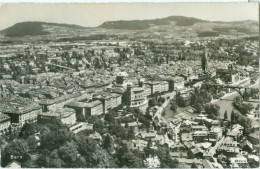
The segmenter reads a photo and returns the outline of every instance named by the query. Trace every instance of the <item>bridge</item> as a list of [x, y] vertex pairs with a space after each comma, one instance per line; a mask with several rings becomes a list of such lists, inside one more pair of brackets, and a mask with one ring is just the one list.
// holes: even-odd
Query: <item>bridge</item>
[[[253, 92], [254, 94], [254, 92], [259, 94], [259, 85], [255, 84], [250, 86], [240, 86], [228, 85], [212, 84], [204, 84], [207, 86], [205, 87], [210, 86], [216, 87], [216, 89], [223, 88], [227, 88], [234, 89], [238, 92], [237, 93], [241, 95], [243, 99], [248, 100], [248, 96], [243, 95], [248, 92], [247, 91], [247, 90], [251, 90], [251, 92]], [[242, 92], [241, 90], [242, 88]], [[244, 89], [244, 93], [243, 91]]]
[[249, 87], [245, 86], [247, 87], [243, 86], [239, 86], [227, 85], [213, 84], [207, 84], [207, 83], [204, 85], [209, 86], [220, 88], [224, 88], [239, 89], [239, 90], [243, 89], [248, 90], [246, 89], [251, 89], [259, 91], [259, 88], [257, 87]]

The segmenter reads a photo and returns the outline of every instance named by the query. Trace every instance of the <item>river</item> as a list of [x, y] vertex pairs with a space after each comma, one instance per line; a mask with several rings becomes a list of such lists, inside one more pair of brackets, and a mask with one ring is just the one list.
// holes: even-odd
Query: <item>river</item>
[[[228, 118], [230, 121], [231, 117], [231, 112], [234, 108], [232, 103], [233, 99], [237, 96], [240, 96], [238, 95], [240, 94], [236, 93], [232, 95], [224, 98], [223, 100], [220, 100], [214, 103], [217, 104], [220, 106], [220, 117], [223, 118], [224, 116], [225, 111], [227, 111], [228, 115]], [[253, 125], [260, 123], [256, 120], [252, 120], [252, 125]], [[251, 103], [255, 106], [253, 107], [256, 107], [257, 103], [253, 102], [249, 102]], [[251, 87], [256, 87], [260, 84], [256, 84]]]

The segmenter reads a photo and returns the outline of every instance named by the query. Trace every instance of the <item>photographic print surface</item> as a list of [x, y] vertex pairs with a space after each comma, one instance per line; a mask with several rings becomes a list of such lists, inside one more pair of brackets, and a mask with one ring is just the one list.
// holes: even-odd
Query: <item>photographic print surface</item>
[[259, 3], [70, 3], [11, 3], [0, 4], [0, 144], [1, 148], [0, 163], [2, 168], [259, 168], [259, 163], [259, 30]]

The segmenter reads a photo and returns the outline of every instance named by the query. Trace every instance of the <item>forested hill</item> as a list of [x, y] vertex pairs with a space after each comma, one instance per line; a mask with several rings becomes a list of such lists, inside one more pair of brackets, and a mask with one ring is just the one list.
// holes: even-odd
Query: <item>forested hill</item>
[[51, 33], [45, 30], [44, 29], [43, 25], [53, 26], [60, 27], [78, 29], [83, 29], [85, 28], [77, 25], [65, 24], [52, 23], [42, 22], [20, 22], [22, 23], [18, 23], [1, 31], [0, 33], [2, 33], [7, 37], [22, 37], [28, 35], [44, 35], [49, 34]]
[[136, 30], [140, 30], [147, 29], [152, 25], [168, 25], [172, 23], [170, 22], [176, 22], [176, 25], [179, 26], [191, 26], [196, 23], [201, 22], [208, 22], [208, 21], [195, 18], [191, 17], [177, 16], [170, 16], [168, 17], [159, 19], [143, 20], [135, 20], [125, 21], [121, 20], [117, 21], [108, 21], [99, 26], [100, 28], [113, 29], [121, 29]]

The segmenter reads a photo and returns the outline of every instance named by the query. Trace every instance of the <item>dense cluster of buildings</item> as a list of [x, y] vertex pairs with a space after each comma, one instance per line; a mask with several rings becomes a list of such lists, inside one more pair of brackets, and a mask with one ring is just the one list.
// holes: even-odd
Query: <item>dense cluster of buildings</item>
[[[215, 80], [218, 85], [239, 85], [244, 86], [250, 84], [252, 80], [247, 70], [254, 73], [256, 68], [241, 66], [234, 67], [232, 62], [215, 60], [207, 61], [205, 70], [201, 69], [201, 62], [197, 60], [179, 60], [175, 59], [171, 61], [164, 54], [154, 54], [147, 44], [130, 42], [92, 42], [87, 44], [83, 43], [51, 43], [43, 45], [21, 45], [13, 46], [14, 51], [9, 49], [8, 45], [3, 49], [10, 52], [0, 53], [1, 70], [6, 73], [0, 73], [0, 134], [5, 134], [14, 129], [21, 128], [24, 124], [34, 122], [47, 123], [53, 120], [59, 120], [64, 124], [68, 125], [71, 131], [77, 133], [82, 130], [93, 130], [93, 124], [87, 121], [93, 116], [103, 115], [116, 108], [123, 107], [139, 108], [143, 114], [147, 110], [149, 99], [162, 94], [171, 94], [171, 99], [176, 90], [184, 100], [189, 98], [194, 89], [201, 86], [204, 82], [206, 75]], [[186, 168], [195, 165], [199, 168], [221, 168], [230, 166], [234, 168], [248, 167], [250, 161], [260, 162], [257, 156], [259, 145], [259, 132], [255, 132], [248, 135], [247, 139], [242, 139], [244, 135], [244, 128], [238, 124], [233, 125], [228, 129], [223, 128], [220, 120], [213, 120], [202, 114], [193, 118], [187, 117], [177, 118], [168, 123], [161, 115], [163, 110], [169, 102], [169, 98], [160, 106], [154, 106], [150, 110], [154, 124], [148, 131], [140, 130], [141, 122], [135, 119], [127, 124], [135, 130], [135, 138], [128, 143], [129, 148], [143, 151], [151, 139], [153, 149], [157, 150], [156, 142], [162, 145], [168, 144], [170, 151], [170, 157], [179, 160], [179, 168]], [[156, 168], [161, 166], [158, 156], [150, 156], [143, 162], [147, 167]], [[118, 109], [115, 119], [124, 119], [134, 116], [129, 112], [124, 112]], [[101, 134], [96, 132], [88, 136], [99, 142], [103, 139]], [[161, 57], [161, 64], [155, 64], [151, 58], [156, 59], [155, 55]], [[140, 59], [139, 53], [143, 53], [148, 60]], [[201, 55], [199, 51], [193, 50], [190, 54]], [[27, 58], [26, 61], [17, 59], [17, 55]], [[185, 43], [185, 48], [191, 48], [190, 42]], [[189, 113], [193, 113], [195, 108], [190, 108]], [[246, 49], [251, 51], [250, 46]]]

